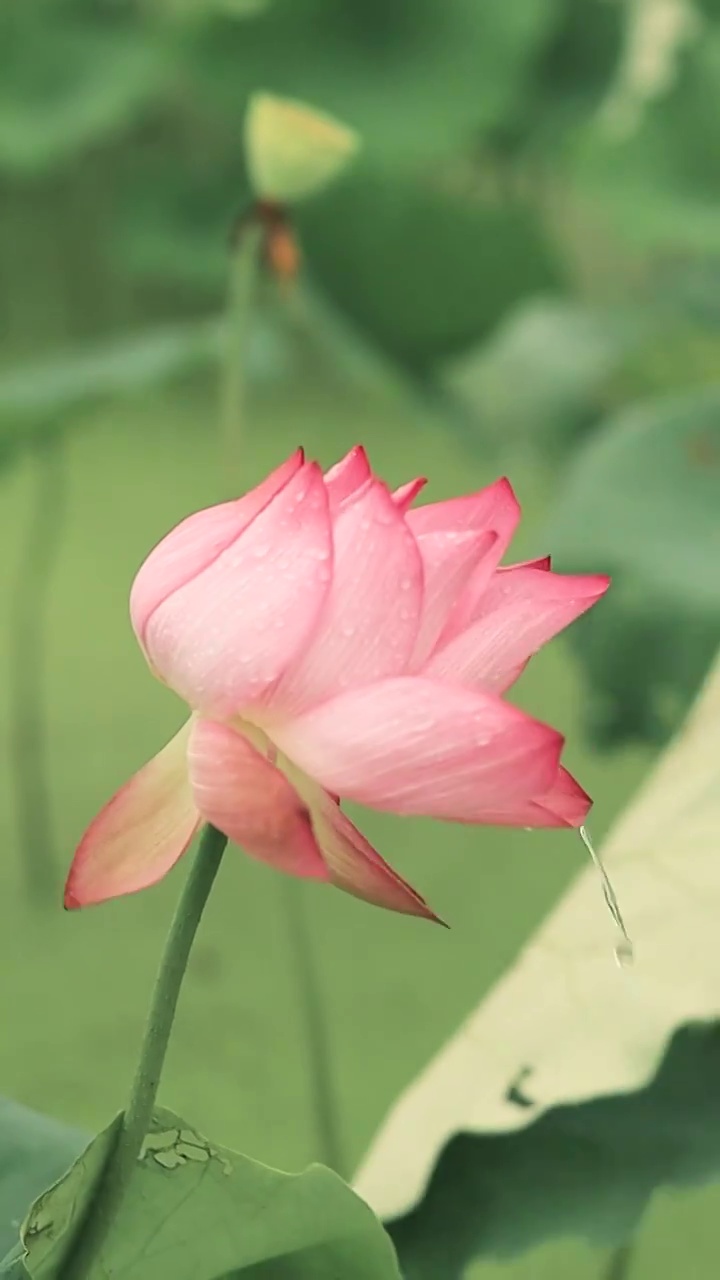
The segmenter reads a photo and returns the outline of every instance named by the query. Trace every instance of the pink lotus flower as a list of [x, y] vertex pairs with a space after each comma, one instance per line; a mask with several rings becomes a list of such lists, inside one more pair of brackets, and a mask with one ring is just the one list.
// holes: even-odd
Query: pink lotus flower
[[153, 550], [137, 574], [129, 601], [133, 627], [153, 672], [189, 704], [192, 714], [180, 732], [115, 795], [90, 825], [77, 849], [66, 887], [66, 906], [76, 907], [144, 889], [164, 876], [185, 851], [202, 822], [213, 824], [250, 854], [291, 875], [325, 881], [388, 909], [433, 917], [423, 899], [389, 867], [342, 811], [339, 796], [394, 814], [418, 814], [464, 823], [534, 827], [577, 826], [584, 820], [591, 801], [560, 763], [562, 736], [502, 699], [535, 651], [597, 600], [609, 586], [606, 576], [557, 576], [545, 560], [498, 568], [518, 522], [520, 509], [507, 479], [467, 496], [412, 508], [424, 480], [414, 480], [393, 493], [372, 472], [359, 446], [325, 474], [299, 451], [246, 496], [190, 515]]

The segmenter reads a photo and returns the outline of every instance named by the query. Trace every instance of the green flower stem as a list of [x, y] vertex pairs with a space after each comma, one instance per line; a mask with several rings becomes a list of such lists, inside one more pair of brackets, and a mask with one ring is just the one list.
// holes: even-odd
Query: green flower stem
[[116, 1147], [65, 1269], [65, 1275], [73, 1280], [80, 1280], [88, 1274], [120, 1209], [129, 1185], [134, 1175], [150, 1125], [182, 983], [195, 935], [220, 865], [228, 838], [209, 825], [205, 830], [174, 916], [156, 981], [128, 1106], [124, 1113]]
[[59, 429], [40, 441], [34, 456], [34, 490], [26, 538], [21, 553], [13, 599], [10, 641], [10, 710], [11, 760], [14, 776], [21, 872], [28, 901], [38, 905], [54, 902], [58, 871], [55, 856], [48, 781], [47, 718], [44, 684], [47, 627], [46, 614], [64, 519], [66, 482], [63, 444]]
[[220, 416], [222, 439], [223, 486], [231, 496], [237, 496], [242, 458], [243, 427], [245, 411], [247, 348], [253, 299], [259, 267], [263, 233], [262, 226], [253, 222], [241, 226], [236, 234], [230, 263], [226, 320], [225, 350], [222, 376]]
[[280, 881], [283, 911], [297, 990], [306, 1045], [315, 1132], [317, 1147], [316, 1158], [341, 1175], [345, 1177], [344, 1160], [340, 1135], [332, 1069], [332, 1061], [324, 1003], [306, 916], [302, 885], [289, 876], [282, 875]]

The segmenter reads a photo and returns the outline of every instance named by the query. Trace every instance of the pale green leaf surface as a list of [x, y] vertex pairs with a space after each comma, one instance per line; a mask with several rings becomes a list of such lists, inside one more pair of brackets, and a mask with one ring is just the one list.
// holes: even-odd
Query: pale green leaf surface
[[[602, 852], [636, 947], [635, 964], [621, 971], [612, 958], [615, 940], [595, 870], [590, 865], [577, 879], [507, 973], [398, 1101], [375, 1139], [354, 1184], [380, 1215], [393, 1220], [410, 1213], [421, 1228], [424, 1196], [437, 1161], [455, 1143], [454, 1173], [465, 1163], [464, 1177], [436, 1191], [457, 1234], [464, 1228], [508, 1250], [528, 1243], [527, 1213], [535, 1216], [535, 1241], [552, 1232], [561, 1217], [564, 1230], [591, 1231], [599, 1216], [609, 1238], [630, 1230], [653, 1186], [720, 1170], [720, 1135], [712, 1087], [717, 1078], [718, 1037], [714, 1030], [682, 1033], [690, 1040], [673, 1047], [656, 1081], [647, 1089], [679, 1027], [720, 1017], [720, 954], [716, 933], [720, 906], [720, 668], [717, 661], [685, 726], [607, 838]], [[472, 1182], [483, 1185], [483, 1200], [472, 1205], [462, 1193]], [[516, 1200], [502, 1203], [502, 1187], [512, 1174]], [[613, 1114], [620, 1122], [616, 1144], [611, 1139]], [[678, 1077], [675, 1052], [682, 1058], [683, 1070]], [[503, 1212], [502, 1224], [493, 1221], [493, 1212]], [[477, 1142], [456, 1135], [483, 1135]], [[410, 1233], [411, 1217], [399, 1232]]]
[[561, 435], [578, 426], [599, 405], [601, 393], [647, 328], [647, 321], [636, 311], [591, 308], [555, 296], [535, 297], [513, 309], [488, 341], [456, 363], [447, 371], [452, 387], [461, 394], [495, 433], [505, 438], [511, 434], [544, 449], [549, 436]]
[[719, 597], [717, 567], [720, 562], [720, 388], [714, 385], [678, 396], [632, 406], [605, 422], [573, 461], [553, 510], [547, 537], [550, 548], [568, 568], [577, 564], [614, 571], [631, 570], [663, 596], [716, 611]]
[[633, 739], [666, 740], [697, 690], [720, 637], [720, 388], [714, 384], [693, 391], [643, 402], [616, 413], [593, 431], [574, 455], [555, 496], [544, 541], [558, 568], [578, 572], [606, 571], [614, 578], [607, 601], [571, 629], [570, 641], [589, 671], [590, 697], [583, 711], [597, 740], [606, 746]]

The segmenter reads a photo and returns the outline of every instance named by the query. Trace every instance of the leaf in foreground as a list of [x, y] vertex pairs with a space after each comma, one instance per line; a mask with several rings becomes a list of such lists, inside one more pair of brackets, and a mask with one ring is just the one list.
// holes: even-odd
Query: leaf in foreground
[[641, 403], [611, 416], [576, 454], [555, 502], [545, 542], [559, 568], [579, 573], [601, 569], [612, 574], [614, 584], [605, 607], [573, 628], [569, 639], [588, 669], [593, 733], [605, 746], [635, 738], [665, 740], [699, 686], [720, 635], [720, 595], [717, 566], [720, 561], [720, 387], [714, 385], [685, 394]]
[[602, 1243], [627, 1240], [654, 1188], [720, 1177], [720, 950], [716, 937], [720, 908], [720, 658], [716, 663], [686, 725], [607, 839], [603, 853], [636, 946], [635, 965], [620, 971], [613, 962], [611, 929], [592, 867], [580, 875], [506, 975], [400, 1099], [378, 1135], [356, 1181], [357, 1189], [391, 1226], [404, 1274], [411, 1280], [453, 1279], [472, 1256], [518, 1252], [557, 1234], [581, 1234]]
[[[296, 1175], [279, 1172], [232, 1151], [213, 1145], [174, 1113], [159, 1108], [124, 1202], [85, 1280], [101, 1280], [110, 1275], [122, 1275], [124, 1280], [216, 1280], [233, 1275], [274, 1277], [285, 1280], [399, 1280], [391, 1241], [368, 1207], [330, 1170], [318, 1165]], [[65, 1177], [36, 1201], [24, 1226], [25, 1265], [31, 1280], [53, 1280], [72, 1271], [71, 1239], [81, 1226], [107, 1161], [112, 1159], [117, 1120], [93, 1141]]]
[[86, 1138], [81, 1132], [39, 1114], [9, 1099], [0, 1098], [0, 1258], [9, 1252], [16, 1244], [20, 1225], [32, 1202], [47, 1185], [59, 1177], [82, 1149]]

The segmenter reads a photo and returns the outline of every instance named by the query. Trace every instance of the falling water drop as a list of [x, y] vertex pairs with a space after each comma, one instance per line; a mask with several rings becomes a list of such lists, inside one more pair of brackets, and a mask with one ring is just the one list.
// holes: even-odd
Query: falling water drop
[[632, 941], [629, 935], [620, 909], [617, 897], [603, 863], [593, 845], [588, 832], [584, 826], [580, 826], [579, 835], [600, 877], [604, 897], [609, 911], [621, 936], [615, 948], [615, 958], [619, 968], [627, 968], [634, 962], [634, 950]]

